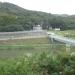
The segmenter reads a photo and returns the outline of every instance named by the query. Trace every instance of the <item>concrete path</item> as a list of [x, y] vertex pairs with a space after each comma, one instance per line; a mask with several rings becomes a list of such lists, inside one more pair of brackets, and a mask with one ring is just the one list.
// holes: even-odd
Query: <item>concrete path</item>
[[75, 47], [75, 39], [68, 39], [67, 37], [63, 37], [50, 32], [48, 32], [49, 38], [53, 39], [59, 42], [66, 43], [64, 44], [74, 45]]

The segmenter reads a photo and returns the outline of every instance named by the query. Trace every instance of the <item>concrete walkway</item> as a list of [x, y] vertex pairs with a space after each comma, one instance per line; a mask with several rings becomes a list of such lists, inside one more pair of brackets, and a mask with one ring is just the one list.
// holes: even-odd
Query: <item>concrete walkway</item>
[[60, 42], [71, 45], [75, 46], [75, 39], [68, 39], [67, 37], [63, 37], [50, 32], [50, 34], [48, 31], [48, 34], [49, 38], [50, 38], [59, 42]]

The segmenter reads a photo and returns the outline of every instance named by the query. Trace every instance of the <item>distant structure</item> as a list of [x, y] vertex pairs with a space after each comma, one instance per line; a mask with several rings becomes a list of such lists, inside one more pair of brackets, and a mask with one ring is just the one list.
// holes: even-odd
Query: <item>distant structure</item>
[[35, 25], [37, 26], [33, 26], [33, 30], [39, 31], [43, 29], [42, 28], [41, 25]]
[[53, 30], [60, 31], [60, 28], [56, 28]]
[[52, 30], [52, 27], [51, 26], [47, 29]]

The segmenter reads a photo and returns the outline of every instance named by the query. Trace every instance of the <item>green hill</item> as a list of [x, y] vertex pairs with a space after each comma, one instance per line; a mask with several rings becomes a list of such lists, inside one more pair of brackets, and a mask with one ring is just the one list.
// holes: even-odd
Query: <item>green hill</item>
[[54, 14], [53, 16], [53, 14], [39, 11], [35, 11], [27, 10], [23, 8], [18, 6], [11, 3], [4, 2], [0, 2], [0, 32], [3, 32], [8, 31], [6, 32], [11, 31], [17, 31], [30, 30], [34, 27], [33, 26], [38, 24], [42, 25], [43, 29], [49, 29], [50, 27], [55, 28], [59, 28], [60, 26], [61, 30], [68, 29], [75, 29], [75, 17], [73, 16], [66, 15], [68, 16]]

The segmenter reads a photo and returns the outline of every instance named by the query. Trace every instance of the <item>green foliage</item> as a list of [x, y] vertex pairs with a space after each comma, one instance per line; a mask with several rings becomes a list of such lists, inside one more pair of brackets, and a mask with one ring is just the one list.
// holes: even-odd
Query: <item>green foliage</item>
[[[26, 10], [16, 5], [9, 3], [0, 3], [0, 31], [2, 32], [6, 31], [10, 31], [11, 29], [10, 27], [14, 30], [11, 31], [27, 30], [29, 30], [33, 29], [33, 26], [38, 24], [42, 25], [43, 29], [49, 29], [50, 27], [55, 28], [60, 28], [62, 30], [71, 29], [75, 29], [75, 16], [74, 15], [72, 16], [66, 16], [66, 17], [63, 15], [58, 16], [60, 15], [51, 15], [53, 14], [43, 12], [35, 11]], [[8, 26], [8, 28], [10, 28], [10, 29], [6, 30], [5, 30]], [[14, 25], [15, 23], [15, 27], [11, 25]], [[20, 26], [18, 26], [19, 24]], [[9, 27], [9, 24], [10, 26]], [[20, 28], [21, 27], [21, 30]]]
[[0, 16], [0, 26], [5, 26], [9, 25], [13, 23], [13, 25], [16, 21], [16, 16], [15, 16], [9, 15], [11, 16]]
[[71, 55], [73, 56], [69, 55], [66, 54], [64, 57], [64, 54], [60, 54], [48, 53], [41, 53], [43, 54], [38, 54], [30, 56], [24, 55], [24, 56], [17, 59], [7, 60], [0, 60], [0, 74], [3, 75], [74, 75], [75, 73], [75, 56]]

